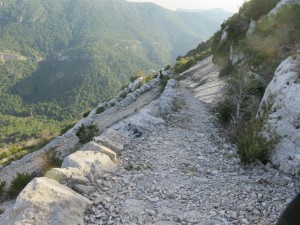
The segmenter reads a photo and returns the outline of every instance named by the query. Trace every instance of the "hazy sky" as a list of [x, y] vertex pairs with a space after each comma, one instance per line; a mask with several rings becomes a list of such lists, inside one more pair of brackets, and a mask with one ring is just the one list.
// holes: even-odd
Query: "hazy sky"
[[243, 4], [244, 0], [129, 0], [127, 1], [138, 2], [152, 2], [154, 3], [162, 6], [169, 9], [174, 10], [178, 8], [189, 9], [204, 9], [217, 8], [221, 8], [231, 12], [237, 12], [239, 7]]

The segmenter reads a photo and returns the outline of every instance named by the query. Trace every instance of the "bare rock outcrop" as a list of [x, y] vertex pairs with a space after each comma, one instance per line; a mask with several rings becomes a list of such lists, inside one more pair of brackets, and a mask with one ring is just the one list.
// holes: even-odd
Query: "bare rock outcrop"
[[52, 224], [71, 224], [84, 225], [83, 214], [86, 209], [90, 207], [92, 203], [86, 198], [78, 194], [69, 188], [51, 179], [43, 177], [43, 178], [34, 178], [19, 195], [14, 206], [5, 212], [0, 222], [4, 225], [22, 225], [29, 224], [33, 225]]
[[283, 171], [295, 173], [299, 171], [300, 167], [300, 55], [299, 54], [289, 57], [279, 65], [272, 80], [269, 84], [265, 92], [262, 102], [262, 104], [271, 103], [272, 107], [268, 122], [271, 128], [275, 130], [280, 137], [280, 140], [275, 149], [271, 154], [271, 162]]
[[66, 157], [63, 162], [62, 167], [62, 168], [66, 168], [70, 167], [77, 168], [82, 172], [84, 176], [91, 180], [93, 180], [98, 177], [99, 177], [106, 172], [111, 172], [115, 170], [116, 168], [116, 164], [111, 160], [109, 156], [100, 152], [90, 151], [78, 151]]
[[296, 4], [300, 5], [300, 1], [298, 0], [281, 0], [276, 6], [275, 8], [270, 11], [269, 15], [275, 14], [282, 8], [287, 5], [291, 5]]

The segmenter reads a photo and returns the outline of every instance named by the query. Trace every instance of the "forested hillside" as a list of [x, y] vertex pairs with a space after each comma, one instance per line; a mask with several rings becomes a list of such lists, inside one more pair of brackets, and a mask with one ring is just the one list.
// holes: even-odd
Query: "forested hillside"
[[150, 69], [156, 69], [168, 64], [178, 55], [195, 45], [200, 40], [204, 40], [216, 30], [221, 23], [199, 13], [193, 13], [193, 17], [187, 12], [174, 12], [150, 3], [131, 3], [124, 0], [25, 0], [1, 0], [0, 5], [0, 121], [1, 126], [0, 147], [24, 141], [57, 135], [60, 129], [64, 127], [85, 111], [116, 94], [122, 84], [127, 83], [131, 74], [138, 69], [146, 72]]

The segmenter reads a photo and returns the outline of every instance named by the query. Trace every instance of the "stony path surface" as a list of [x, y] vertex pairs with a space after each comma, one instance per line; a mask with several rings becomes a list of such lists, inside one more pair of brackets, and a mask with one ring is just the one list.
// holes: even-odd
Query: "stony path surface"
[[[6, 167], [0, 169], [0, 180], [3, 181], [10, 182], [17, 173], [36, 173], [44, 164], [44, 150], [53, 149], [57, 152], [64, 156], [65, 156], [76, 150], [76, 148], [79, 148], [78, 143], [78, 139], [74, 132], [64, 137], [60, 137], [54, 140], [50, 144], [46, 146], [41, 150], [35, 152], [26, 156], [22, 159], [15, 162]], [[94, 115], [93, 121], [98, 127], [101, 132], [108, 127], [112, 125], [118, 121], [127, 117], [131, 115], [144, 106], [150, 103], [158, 97], [161, 93], [160, 85], [140, 95], [135, 101], [128, 105], [124, 107], [113, 107], [106, 111], [98, 115]]]
[[226, 144], [220, 136], [219, 129], [215, 126], [212, 114], [209, 110], [209, 105], [200, 101], [182, 85], [178, 89], [181, 94], [181, 101], [177, 101], [177, 112], [165, 117], [166, 124], [156, 128], [156, 131], [145, 137], [136, 138], [124, 151], [119, 157], [118, 170], [112, 174], [107, 174], [96, 182], [97, 192], [89, 195], [89, 199], [93, 201], [93, 208], [85, 214], [85, 223], [89, 225], [102, 224], [174, 225], [181, 224], [185, 225], [196, 224], [201, 225], [254, 224], [273, 225], [288, 202], [295, 196], [296, 182], [295, 178], [280, 173], [269, 165], [265, 166], [257, 163], [247, 167], [240, 164], [233, 146]]

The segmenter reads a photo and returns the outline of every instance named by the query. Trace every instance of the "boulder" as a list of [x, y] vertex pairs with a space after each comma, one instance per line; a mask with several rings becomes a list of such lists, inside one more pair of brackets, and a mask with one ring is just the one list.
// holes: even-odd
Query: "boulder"
[[89, 194], [94, 192], [96, 191], [96, 187], [94, 186], [80, 184], [76, 184], [73, 186], [73, 190], [74, 190], [79, 193], [85, 195], [89, 195]]
[[117, 140], [112, 139], [106, 136], [100, 135], [102, 136], [95, 137], [94, 136], [93, 141], [97, 143], [105, 146], [118, 154], [119, 154], [123, 151], [125, 146]]
[[138, 78], [133, 82], [129, 84], [128, 88], [132, 91], [136, 90], [139, 85], [140, 85], [143, 80], [143, 77], [140, 77]]
[[62, 184], [67, 184], [65, 185], [71, 186], [74, 184], [84, 184], [89, 183], [89, 180], [83, 176], [83, 173], [77, 168], [73, 168], [69, 167], [67, 168], [53, 168], [49, 171], [46, 173], [45, 177], [56, 180], [57, 181]]
[[31, 181], [19, 195], [14, 206], [6, 211], [0, 218], [0, 224], [11, 225], [23, 225], [27, 224], [34, 225], [40, 225], [69, 224], [84, 225], [83, 216], [84, 211], [93, 205], [88, 199], [77, 193], [65, 186], [60, 184], [54, 180], [43, 177], [41, 178], [36, 178]]
[[125, 120], [120, 122], [113, 126], [114, 129], [121, 133], [125, 136], [131, 138], [139, 137], [143, 135], [148, 133], [153, 130], [155, 126], [159, 125], [164, 123], [164, 119], [158, 118], [148, 114], [147, 111], [141, 111], [134, 115], [134, 116], [130, 117]]
[[70, 155], [65, 158], [62, 164], [62, 168], [69, 168], [67, 167], [77, 168], [82, 172], [85, 177], [87, 177], [90, 181], [94, 181], [105, 173], [107, 172], [111, 172], [116, 170], [116, 164], [105, 154], [99, 152], [91, 151], [78, 151]]
[[93, 151], [100, 152], [104, 154], [108, 155], [113, 162], [116, 162], [117, 157], [115, 152], [103, 145], [92, 141], [93, 142], [90, 142], [85, 145], [81, 148], [80, 147], [80, 151]]
[[123, 210], [121, 211], [126, 214], [135, 215], [143, 215], [145, 214], [146, 204], [144, 201], [135, 199], [126, 199], [122, 206]]
[[296, 173], [300, 168], [300, 94], [300, 77], [299, 73], [300, 67], [300, 54], [289, 57], [283, 61], [278, 67], [272, 80], [269, 84], [265, 92], [260, 108], [267, 103], [272, 104], [272, 106], [267, 125], [278, 134], [281, 138], [279, 142], [271, 153], [270, 159], [275, 166], [287, 172]]

